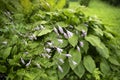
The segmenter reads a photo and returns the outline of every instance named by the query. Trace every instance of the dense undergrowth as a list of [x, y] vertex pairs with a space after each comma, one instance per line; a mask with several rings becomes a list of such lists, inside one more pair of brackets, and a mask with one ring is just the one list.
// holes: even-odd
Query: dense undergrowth
[[[8, 9], [10, 11], [6, 11], [6, 9], [1, 10], [1, 14], [2, 18], [1, 20], [0, 35], [0, 75], [2, 78], [6, 78], [8, 80], [80, 80], [78, 79], [87, 80], [119, 80], [120, 78], [119, 73], [120, 75], [120, 45], [119, 41], [120, 39], [117, 34], [116, 35], [114, 31], [109, 30], [100, 20], [95, 17], [87, 17], [79, 8], [75, 10], [71, 9], [64, 9], [52, 11], [46, 11], [49, 9], [45, 7], [44, 7], [36, 9], [37, 8], [32, 8], [33, 10], [32, 12], [30, 7], [29, 12], [27, 7], [25, 8], [24, 6], [24, 12], [22, 13], [16, 12], [16, 7], [14, 13]], [[31, 4], [30, 0], [24, 0], [29, 2]], [[47, 10], [43, 11], [43, 8]]]

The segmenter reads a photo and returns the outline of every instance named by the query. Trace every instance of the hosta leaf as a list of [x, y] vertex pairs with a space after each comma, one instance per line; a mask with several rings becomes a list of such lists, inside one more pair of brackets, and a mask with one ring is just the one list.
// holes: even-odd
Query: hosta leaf
[[83, 24], [76, 26], [75, 29], [79, 30], [77, 31], [82, 31], [83, 30], [87, 32], [88, 28]]
[[61, 66], [63, 70], [63, 72], [60, 72], [58, 69], [58, 75], [60, 80], [62, 80], [67, 73], [69, 72], [70, 68], [68, 61], [66, 60], [64, 64], [61, 65]]
[[6, 59], [10, 54], [12, 47], [9, 47], [5, 49], [3, 53], [1, 53], [3, 57], [3, 59]]
[[60, 9], [63, 8], [66, 3], [66, 0], [58, 0], [56, 6], [55, 7], [56, 9]]
[[78, 37], [77, 36], [73, 34], [73, 36], [68, 39], [69, 43], [74, 47], [77, 45], [78, 41]]
[[96, 67], [95, 62], [92, 58], [92, 57], [88, 55], [89, 56], [85, 56], [83, 60], [83, 63], [85, 67], [87, 70], [88, 71], [91, 73], [93, 73], [93, 71], [94, 71]]
[[59, 26], [63, 27], [67, 27], [68, 25], [64, 22], [57, 22], [56, 24]]
[[34, 34], [35, 35], [39, 37], [49, 33], [53, 30], [47, 29], [46, 28], [40, 31], [35, 31]]
[[97, 35], [103, 36], [103, 31], [97, 26], [93, 28], [93, 29]]
[[106, 61], [102, 61], [100, 64], [100, 69], [102, 73], [107, 74], [110, 72], [110, 67]]
[[[77, 49], [73, 49], [73, 48], [69, 51], [69, 55], [70, 53], [72, 57], [69, 57], [69, 64], [72, 69], [73, 69], [80, 63], [81, 59], [81, 54]], [[74, 62], [75, 62], [75, 63], [74, 64]]]
[[109, 57], [110, 64], [111, 62], [112, 64], [120, 66], [120, 64], [117, 60], [117, 58], [110, 56], [112, 57]]
[[0, 73], [5, 73], [7, 70], [6, 66], [2, 65], [0, 65]]
[[107, 47], [101, 42], [100, 38], [96, 37], [98, 36], [91, 35], [86, 36], [85, 38], [89, 43], [95, 47], [96, 47], [96, 49], [99, 53], [100, 55], [106, 58], [110, 57], [109, 56], [109, 51]]
[[89, 48], [89, 43], [87, 41], [83, 40], [82, 39], [83, 44], [84, 44], [82, 48], [83, 48], [83, 49], [86, 54]]
[[28, 44], [31, 49], [33, 49], [37, 47], [38, 45], [39, 47], [39, 42], [32, 42]]
[[73, 70], [77, 76], [79, 76], [80, 79], [84, 74], [85, 72], [85, 69], [82, 63], [83, 62], [80, 62], [77, 67]]
[[111, 33], [104, 31], [104, 35], [108, 38], [113, 39], [114, 37]]

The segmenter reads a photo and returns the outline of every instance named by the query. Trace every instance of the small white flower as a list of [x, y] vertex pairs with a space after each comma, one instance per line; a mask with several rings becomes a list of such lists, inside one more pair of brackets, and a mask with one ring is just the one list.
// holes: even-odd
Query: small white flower
[[84, 44], [81, 40], [79, 44], [80, 44], [80, 47], [83, 47], [84, 45]]
[[6, 41], [2, 42], [2, 44], [7, 45], [7, 43], [9, 42]]
[[28, 39], [33, 40], [37, 40], [37, 38], [34, 34], [28, 37], [30, 38]]
[[68, 37], [69, 38], [73, 36], [73, 33], [67, 30], [66, 29]]
[[64, 32], [62, 27], [60, 26], [58, 26], [58, 28], [61, 34], [65, 33]]
[[77, 49], [80, 53], [80, 48], [81, 47], [77, 46]]
[[63, 72], [63, 70], [61, 66], [59, 64], [58, 66], [58, 70], [59, 68], [60, 72]]
[[73, 65], [77, 65], [78, 64], [74, 61], [72, 61]]
[[66, 57], [72, 57], [72, 55], [70, 54], [65, 54]]
[[56, 48], [58, 53], [62, 53], [63, 51], [64, 50], [60, 48]]
[[49, 53], [51, 52], [51, 49], [49, 48], [44, 49]]
[[58, 35], [59, 35], [58, 31], [54, 26], [54, 32]]
[[36, 66], [39, 68], [41, 68], [40, 64], [36, 63]]
[[46, 57], [44, 53], [40, 55], [44, 56], [42, 57], [45, 58]]
[[29, 52], [24, 52], [24, 54], [29, 54]]
[[73, 28], [73, 26], [71, 25], [68, 26], [71, 28]]
[[33, 29], [35, 30], [40, 30], [40, 27], [38, 26]]
[[76, 29], [76, 34], [80, 34], [79, 33]]
[[26, 67], [30, 65], [31, 63], [31, 58], [28, 63], [27, 62]]
[[58, 39], [58, 42], [63, 43], [63, 40], [62, 39]]
[[60, 59], [58, 60], [62, 63], [64, 63], [63, 59]]
[[23, 58], [21, 56], [20, 60], [21, 59], [22, 64], [25, 64], [25, 62]]
[[41, 29], [45, 29], [43, 25], [40, 25], [40, 27]]
[[51, 56], [46, 53], [45, 56], [49, 59]]
[[51, 46], [54, 44], [51, 42], [47, 42], [48, 45]]
[[67, 34], [65, 33], [63, 34], [66, 39], [68, 38]]
[[28, 44], [27, 41], [23, 40], [24, 44], [27, 45]]
[[85, 30], [82, 30], [82, 35], [80, 36], [84, 37], [88, 34], [87, 33]]

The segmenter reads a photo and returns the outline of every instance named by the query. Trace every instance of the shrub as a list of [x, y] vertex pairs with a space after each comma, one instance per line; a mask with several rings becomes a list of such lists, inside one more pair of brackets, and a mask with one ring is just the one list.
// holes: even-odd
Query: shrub
[[79, 0], [80, 5], [89, 6], [90, 0]]
[[116, 6], [120, 5], [120, 0], [102, 0], [105, 1], [115, 6]]
[[[100, 20], [95, 17], [87, 17], [81, 12], [79, 8], [75, 10], [68, 9], [58, 10], [49, 12], [40, 10], [37, 11], [32, 15], [28, 17], [30, 19], [26, 19], [26, 17], [22, 17], [22, 19], [24, 19], [19, 21], [18, 23], [18, 19], [14, 18], [15, 13], [4, 11], [1, 13], [3, 17], [2, 18], [4, 23], [0, 28], [0, 78], [6, 78], [6, 80], [81, 80], [79, 79], [86, 80], [115, 80], [113, 79], [119, 80], [120, 68], [120, 37], [116, 38], [116, 36], [113, 31], [107, 30], [106, 25], [102, 24]], [[28, 20], [30, 21], [25, 22], [22, 20]], [[18, 15], [19, 18], [22, 15]], [[9, 16], [4, 16], [4, 15], [8, 15]]]

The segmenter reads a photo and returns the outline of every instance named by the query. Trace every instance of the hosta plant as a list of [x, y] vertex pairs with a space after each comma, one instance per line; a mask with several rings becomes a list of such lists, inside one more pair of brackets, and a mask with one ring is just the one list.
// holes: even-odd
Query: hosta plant
[[[100, 20], [95, 17], [87, 17], [81, 12], [79, 8], [75, 10], [68, 9], [58, 10], [51, 12], [45, 12], [40, 10], [38, 11], [33, 15], [29, 17], [29, 23], [22, 22], [20, 23], [13, 23], [17, 20], [15, 19], [11, 22], [7, 23], [0, 28], [0, 76], [4, 76], [7, 80], [81, 80], [106, 80], [106, 79], [110, 80], [114, 80], [114, 79], [118, 80], [120, 79], [119, 75], [120, 71], [120, 57], [119, 59], [120, 46], [119, 41], [118, 43], [119, 38], [116, 38], [115, 35], [110, 32]], [[113, 42], [116, 41], [118, 42]]]

